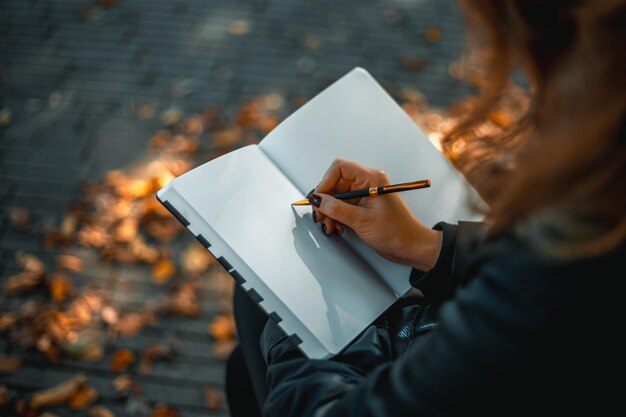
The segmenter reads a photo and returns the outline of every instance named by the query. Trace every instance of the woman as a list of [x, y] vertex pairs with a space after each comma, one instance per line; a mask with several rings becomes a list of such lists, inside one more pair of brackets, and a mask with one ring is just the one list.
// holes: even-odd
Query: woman
[[[485, 50], [486, 85], [477, 108], [443, 143], [447, 148], [466, 140], [471, 128], [485, 117], [504, 91], [512, 68], [521, 67], [532, 87], [528, 112], [500, 142], [483, 141], [481, 147], [494, 143], [490, 159], [511, 161], [512, 170], [499, 170], [500, 180], [483, 182], [481, 189], [490, 205], [489, 223], [438, 224], [430, 229], [413, 218], [398, 194], [347, 202], [334, 199], [330, 194], [387, 182], [385, 174], [349, 161], [336, 160], [310, 197], [316, 219], [328, 234], [341, 234], [346, 226], [384, 257], [413, 266], [410, 281], [424, 296], [420, 303], [437, 307], [438, 327], [418, 336], [413, 325], [404, 346], [398, 348], [396, 331], [403, 312], [378, 321], [341, 354], [330, 360], [308, 360], [240, 291], [234, 295], [240, 345], [229, 362], [229, 400], [234, 416], [241, 409], [231, 382], [248, 381], [251, 387], [239, 386], [239, 399], [250, 388], [266, 416], [372, 416], [449, 415], [461, 412], [504, 415], [609, 411], [617, 400], [608, 376], [617, 368], [619, 331], [616, 312], [619, 278], [626, 276], [620, 261], [626, 257], [626, 63], [623, 49], [626, 42], [626, 1], [622, 0], [485, 0], [464, 2], [472, 34]], [[492, 158], [496, 150], [506, 157]]]

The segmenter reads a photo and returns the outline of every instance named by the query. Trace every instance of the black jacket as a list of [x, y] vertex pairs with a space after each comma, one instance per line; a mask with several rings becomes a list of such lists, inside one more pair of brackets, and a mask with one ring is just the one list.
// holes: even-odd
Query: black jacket
[[268, 365], [267, 381], [271, 390], [263, 411], [266, 416], [286, 417], [329, 416], [448, 416], [462, 413], [472, 415], [565, 415], [570, 412], [600, 414], [616, 397], [611, 394], [618, 388], [605, 375], [615, 373], [622, 362], [617, 348], [623, 326], [617, 320], [621, 283], [626, 277], [622, 261], [626, 256], [624, 245], [599, 257], [565, 261], [542, 256], [512, 234], [490, 242], [483, 239], [482, 224], [461, 223], [457, 226], [441, 223], [435, 227], [444, 231], [443, 249], [435, 267], [426, 273], [415, 270], [411, 272], [411, 283], [425, 294], [430, 303], [444, 302], [439, 310], [439, 327], [414, 339], [409, 349], [397, 359], [391, 359], [389, 337], [385, 328], [371, 326], [345, 351], [330, 360], [308, 360], [270, 320], [261, 338], [261, 346]]

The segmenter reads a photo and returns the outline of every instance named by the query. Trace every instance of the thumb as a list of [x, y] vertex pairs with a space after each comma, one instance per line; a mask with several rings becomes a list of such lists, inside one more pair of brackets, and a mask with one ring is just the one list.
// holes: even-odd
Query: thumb
[[321, 202], [318, 208], [321, 213], [353, 229], [358, 220], [363, 216], [365, 208], [354, 205], [335, 198], [327, 194], [317, 193], [317, 195], [321, 198]]

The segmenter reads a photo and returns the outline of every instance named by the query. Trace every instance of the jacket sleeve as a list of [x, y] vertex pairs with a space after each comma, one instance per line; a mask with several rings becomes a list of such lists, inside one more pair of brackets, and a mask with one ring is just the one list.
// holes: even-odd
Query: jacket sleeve
[[427, 271], [422, 271], [412, 268], [409, 279], [412, 286], [421, 291], [425, 298], [425, 303], [435, 303], [440, 302], [451, 297], [457, 287], [461, 284], [460, 279], [471, 255], [478, 251], [484, 240], [487, 224], [479, 222], [460, 222], [456, 225], [440, 222], [435, 225], [433, 229], [442, 231], [443, 235], [442, 246], [439, 257], [434, 267]]
[[280, 335], [275, 324], [269, 324], [262, 337], [261, 346], [268, 364], [267, 380], [269, 387], [269, 395], [264, 407], [264, 416], [298, 417], [365, 416], [388, 417], [402, 415], [451, 415], [455, 409], [476, 410], [494, 402], [488, 387], [497, 386], [502, 370], [511, 371], [511, 364], [523, 364], [525, 341], [534, 328], [541, 327], [532, 297], [523, 296], [524, 278], [510, 278], [507, 269], [492, 268], [482, 272], [467, 285], [458, 290], [453, 300], [445, 302], [440, 309], [440, 321], [437, 329], [417, 339], [403, 356], [393, 361], [388, 361], [380, 338], [374, 338], [374, 332], [370, 330], [366, 340], [359, 339], [364, 347], [369, 343], [372, 347], [366, 360], [346, 360], [340, 355], [330, 360], [312, 360], [307, 358], [285, 337]]

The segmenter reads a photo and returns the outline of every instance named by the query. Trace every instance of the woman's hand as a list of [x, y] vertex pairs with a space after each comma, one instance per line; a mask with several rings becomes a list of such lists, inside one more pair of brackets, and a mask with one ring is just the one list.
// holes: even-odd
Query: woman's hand
[[398, 193], [394, 193], [372, 198], [368, 197], [343, 201], [327, 195], [390, 184], [389, 180], [383, 171], [371, 169], [356, 163], [340, 159], [335, 159], [325, 174], [323, 179], [308, 197], [313, 207], [313, 217], [316, 222], [320, 222], [326, 234], [343, 235], [344, 225], [352, 229], [366, 244], [391, 261], [406, 264], [423, 271], [430, 269], [435, 265], [441, 248], [441, 232], [426, 227], [414, 217]]

